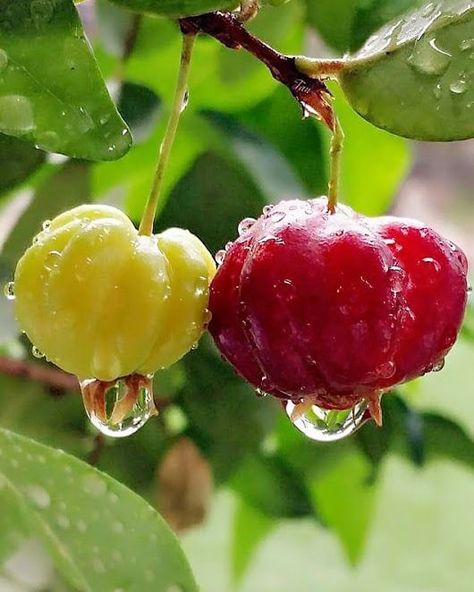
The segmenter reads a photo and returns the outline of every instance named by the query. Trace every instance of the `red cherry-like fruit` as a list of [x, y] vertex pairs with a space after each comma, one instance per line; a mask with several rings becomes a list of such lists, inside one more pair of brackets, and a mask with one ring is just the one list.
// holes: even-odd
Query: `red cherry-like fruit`
[[220, 257], [222, 261], [211, 286], [210, 307], [212, 318], [209, 328], [220, 351], [239, 373], [258, 389], [284, 400], [314, 404], [326, 409], [349, 409], [365, 398], [375, 421], [381, 422], [379, 395], [394, 386], [436, 369], [455, 342], [463, 317], [467, 296], [467, 259], [458, 247], [418, 221], [392, 217], [369, 218], [358, 214], [348, 207], [340, 205], [330, 214], [326, 197], [306, 201], [294, 200], [267, 207], [257, 222], [247, 218], [239, 227], [240, 237]]

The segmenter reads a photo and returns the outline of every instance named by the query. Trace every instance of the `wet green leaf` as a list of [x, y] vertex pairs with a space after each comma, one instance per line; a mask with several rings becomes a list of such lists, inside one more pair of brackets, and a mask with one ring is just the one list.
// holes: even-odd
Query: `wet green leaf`
[[184, 592], [196, 592], [197, 588], [190, 569], [176, 539], [159, 515], [143, 500], [109, 477], [60, 451], [54, 450], [12, 433], [0, 429], [0, 488], [5, 488], [14, 495], [16, 504], [29, 518], [33, 531], [47, 547], [58, 569], [78, 591], [85, 592], [125, 589], [131, 592], [141, 592], [152, 589], [157, 592], [177, 590]]
[[348, 59], [339, 79], [351, 105], [368, 121], [395, 134], [415, 139], [446, 141], [464, 139], [474, 137], [474, 86], [473, 82], [474, 30], [474, 2], [470, 0], [446, 0], [436, 3], [430, 3], [398, 20], [387, 25], [371, 37], [361, 50]]
[[136, 12], [173, 17], [180, 17], [191, 16], [219, 10], [226, 10], [234, 8], [238, 5], [238, 0], [111, 0], [116, 4], [126, 7]]
[[121, 157], [130, 147], [131, 139], [129, 132], [113, 105], [95, 61], [72, 0], [16, 0], [12, 2], [2, 1], [0, 7], [0, 131], [29, 141], [50, 152], [59, 152], [73, 157], [94, 160], [113, 160]]
[[44, 161], [45, 157], [45, 153], [28, 143], [11, 136], [0, 134], [0, 193], [10, 189], [27, 179]]

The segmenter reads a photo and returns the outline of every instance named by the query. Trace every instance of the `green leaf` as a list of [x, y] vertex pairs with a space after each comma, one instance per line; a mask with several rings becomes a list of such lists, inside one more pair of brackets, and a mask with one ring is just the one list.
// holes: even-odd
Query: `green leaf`
[[444, 0], [444, 2], [430, 3], [398, 20], [387, 25], [371, 37], [360, 51], [347, 60], [340, 76], [341, 85], [349, 101], [356, 111], [373, 124], [401, 136], [422, 140], [443, 141], [459, 140], [474, 137], [474, 119], [472, 112], [474, 101], [474, 92], [472, 59], [474, 44], [474, 2], [470, 0]]
[[[285, 88], [278, 86], [270, 96], [250, 109], [238, 114], [241, 119], [248, 127], [262, 136], [274, 145], [294, 168], [305, 187], [306, 191], [315, 196], [324, 193], [327, 188], [327, 153], [322, 128], [313, 118], [303, 119], [299, 107]], [[300, 197], [295, 194], [291, 197]]]
[[408, 171], [411, 160], [409, 148], [406, 141], [392, 135], [369, 124], [357, 115], [349, 106], [339, 88], [335, 84], [331, 89], [336, 98], [335, 103], [335, 109], [345, 133], [344, 148], [342, 156], [341, 189], [341, 200], [357, 210], [367, 215], [381, 215], [388, 210], [405, 175]]
[[31, 243], [33, 238], [41, 229], [41, 225], [46, 219], [51, 219], [61, 212], [75, 206], [89, 201], [90, 192], [89, 163], [71, 162], [67, 163], [47, 178], [35, 193], [32, 201], [19, 220], [5, 243], [0, 256], [0, 282], [11, 278], [17, 261]]
[[240, 499], [234, 514], [232, 549], [232, 570], [235, 583], [239, 583], [244, 575], [261, 542], [262, 542], [275, 526], [275, 520], [241, 500]]
[[58, 568], [68, 581], [80, 591], [89, 592], [120, 589], [139, 592], [150, 589], [159, 592], [183, 591], [194, 592], [197, 588], [190, 569], [176, 539], [159, 515], [143, 500], [109, 477], [72, 457], [9, 432], [0, 429], [0, 477], [2, 486], [14, 494], [16, 503], [30, 518], [32, 527], [38, 536], [46, 545]]
[[[227, 481], [245, 457], [259, 449], [265, 437], [273, 427], [277, 410], [272, 400], [257, 398], [251, 387], [235, 374], [229, 365], [223, 363], [209, 339], [202, 339], [198, 349], [187, 355], [183, 361], [187, 379], [186, 384], [177, 402], [181, 406], [189, 421], [190, 437], [199, 444], [200, 449], [204, 450], [213, 468], [215, 478], [218, 483]], [[229, 430], [229, 422], [237, 427]]]
[[151, 89], [139, 84], [126, 82], [121, 87], [118, 105], [118, 109], [130, 128], [135, 142], [139, 143], [145, 141], [152, 134], [160, 115], [161, 100]]
[[247, 503], [269, 516], [278, 517], [299, 517], [311, 514], [311, 504], [303, 482], [299, 479], [299, 475], [288, 466], [282, 459], [275, 456], [265, 456], [258, 454], [247, 457], [231, 480], [230, 485]]
[[360, 0], [354, 3], [354, 14], [349, 44], [345, 49], [353, 51], [361, 47], [371, 34], [379, 29], [388, 22], [408, 11], [427, 2], [424, 0], [373, 0], [366, 2]]
[[234, 8], [238, 5], [238, 0], [111, 0], [115, 4], [126, 7], [134, 11], [146, 14], [165, 16], [176, 18], [201, 14], [218, 10], [226, 10]]
[[45, 153], [28, 143], [11, 136], [0, 134], [0, 193], [11, 189], [26, 180], [45, 160]]
[[237, 236], [237, 226], [242, 219], [249, 216], [258, 217], [267, 201], [258, 186], [244, 168], [235, 160], [209, 152], [199, 157], [190, 171], [178, 184], [173, 191], [158, 221], [159, 227], [164, 228], [174, 225], [187, 228], [197, 235], [213, 253], [224, 247], [227, 242]]
[[360, 558], [364, 548], [373, 513], [376, 489], [370, 478], [372, 473], [371, 464], [359, 453], [354, 452], [344, 456], [322, 475], [308, 483], [319, 518], [336, 532], [351, 563], [355, 564]]
[[12, 2], [0, 2], [0, 131], [29, 141], [50, 152], [59, 152], [73, 157], [94, 160], [111, 160], [119, 158], [130, 148], [131, 136], [123, 121], [118, 114], [107, 91], [90, 48], [72, 0], [16, 0]]

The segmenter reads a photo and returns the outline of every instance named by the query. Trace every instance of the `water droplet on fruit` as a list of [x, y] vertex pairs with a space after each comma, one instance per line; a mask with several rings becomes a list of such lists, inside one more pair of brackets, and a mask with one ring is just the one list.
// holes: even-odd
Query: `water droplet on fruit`
[[380, 377], [386, 379], [393, 377], [396, 371], [396, 366], [394, 362], [393, 361], [389, 361], [377, 367], [377, 372]]
[[405, 280], [406, 275], [404, 270], [397, 266], [393, 266], [389, 268], [389, 272], [391, 281], [391, 287], [393, 292], [396, 293], [401, 292], [404, 286]]
[[12, 281], [5, 284], [4, 289], [4, 293], [6, 298], [11, 301], [15, 300], [15, 285], [13, 281]]
[[256, 221], [254, 218], [249, 217], [244, 219], [239, 223], [238, 228], [238, 232], [241, 237], [244, 234], [252, 228]]
[[59, 264], [62, 257], [61, 253], [58, 251], [54, 250], [50, 252], [49, 252], [46, 258], [45, 263], [45, 268], [47, 271], [51, 271], [58, 267]]
[[435, 364], [432, 368], [432, 372], [439, 372], [444, 368], [445, 364], [445, 359], [443, 358]]
[[473, 292], [473, 288], [472, 285], [468, 285], [466, 291], [468, 295], [472, 293]]
[[275, 211], [271, 213], [270, 217], [272, 221], [272, 222], [277, 223], [281, 221], [285, 218], [286, 214], [284, 212], [280, 211]]
[[224, 249], [226, 252], [232, 247], [233, 243], [232, 241], [228, 241], [225, 246]]
[[35, 346], [33, 346], [31, 351], [33, 356], [38, 359], [41, 359], [45, 357], [45, 355]]
[[256, 395], [261, 398], [266, 397], [267, 395], [267, 393], [261, 389], [259, 388], [258, 387], [255, 391]]
[[45, 231], [49, 231], [51, 227], [51, 220], [45, 220], [42, 225], [42, 230]]
[[105, 435], [116, 438], [126, 437], [135, 433], [147, 422], [149, 418], [157, 413], [154, 402], [152, 387], [152, 376], [132, 375], [108, 382], [91, 379], [81, 381], [81, 389], [85, 408], [88, 416], [94, 426]]
[[272, 389], [274, 387], [273, 386], [270, 380], [267, 376], [263, 376], [261, 380], [260, 387], [259, 391], [260, 390], [264, 392], [266, 392]]
[[354, 408], [345, 410], [330, 410], [324, 409], [316, 405], [301, 403], [297, 405], [290, 401], [285, 404], [285, 410], [292, 424], [307, 437], [312, 440], [320, 442], [333, 442], [346, 438], [352, 434], [367, 421], [371, 418], [367, 410], [367, 403], [363, 401], [357, 404]]
[[226, 252], [223, 248], [216, 253], [215, 258], [217, 264], [220, 265], [223, 263], [226, 253]]
[[434, 259], [430, 257], [426, 257], [421, 260], [421, 263], [430, 267], [430, 271], [436, 272], [436, 273], [440, 271], [441, 270], [441, 266], [439, 262]]

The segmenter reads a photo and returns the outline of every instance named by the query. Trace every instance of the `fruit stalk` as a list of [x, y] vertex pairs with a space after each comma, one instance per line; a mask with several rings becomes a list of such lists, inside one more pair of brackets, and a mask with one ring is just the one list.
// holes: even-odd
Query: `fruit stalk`
[[175, 93], [167, 126], [163, 140], [160, 146], [156, 171], [153, 181], [152, 187], [139, 228], [139, 234], [144, 235], [151, 235], [153, 230], [153, 225], [159, 201], [164, 175], [169, 159], [179, 123], [180, 117], [186, 102], [187, 87], [192, 55], [195, 39], [195, 33], [184, 33], [183, 36], [181, 58]]
[[334, 126], [331, 140], [330, 151], [330, 174], [328, 188], [328, 208], [331, 213], [334, 213], [337, 203], [338, 195], [341, 159], [344, 139], [344, 133], [337, 117], [334, 117]]

